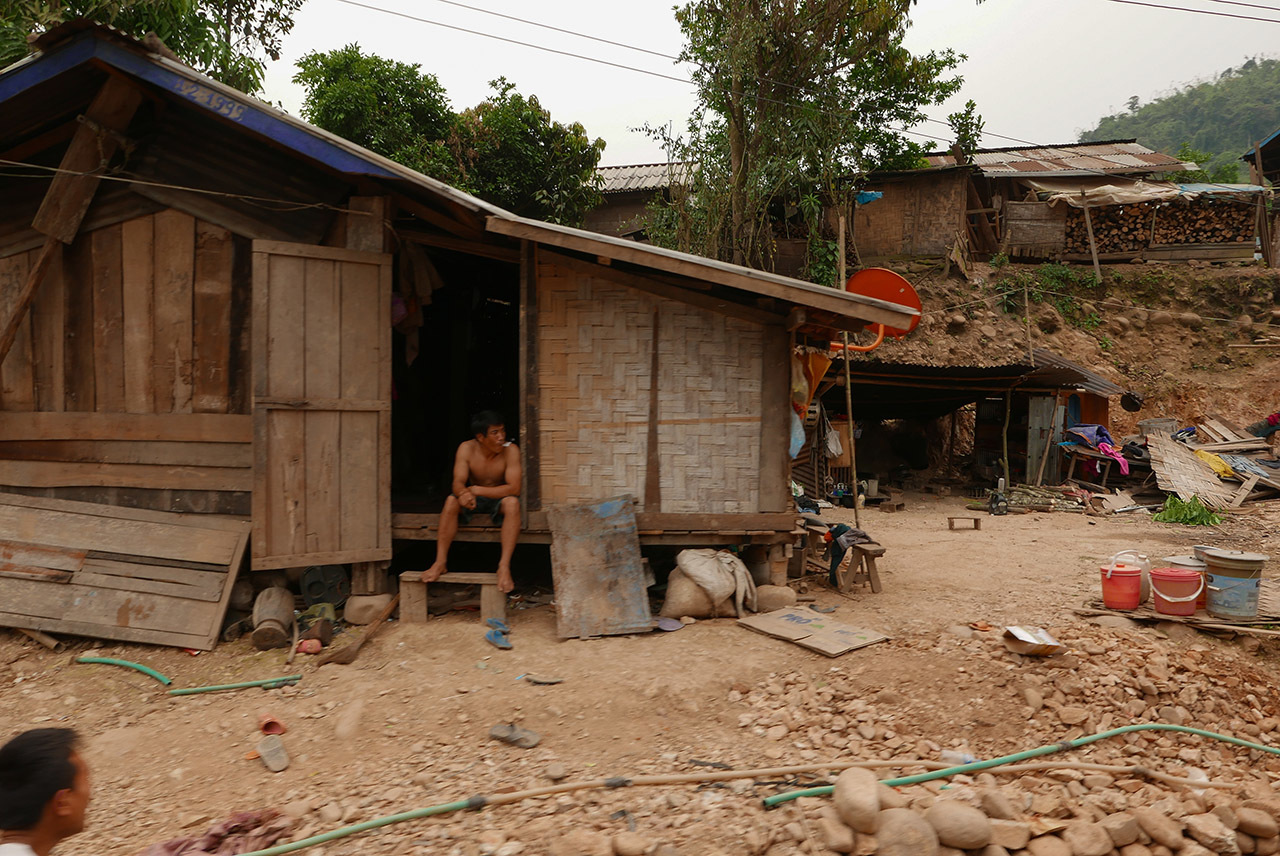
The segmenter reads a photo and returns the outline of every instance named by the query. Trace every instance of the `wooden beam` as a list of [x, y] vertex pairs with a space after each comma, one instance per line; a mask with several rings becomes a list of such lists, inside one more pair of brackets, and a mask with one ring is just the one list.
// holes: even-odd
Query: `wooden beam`
[[253, 442], [251, 416], [238, 414], [146, 414], [71, 412], [0, 412], [0, 436], [7, 441], [32, 440], [121, 440], [187, 442], [247, 443]]
[[394, 199], [396, 206], [427, 222], [460, 238], [471, 240], [478, 240], [483, 237], [484, 231], [479, 224], [461, 222], [433, 208], [399, 195], [395, 195]]
[[564, 230], [549, 224], [492, 216], [487, 219], [487, 231], [534, 241], [544, 245], [610, 258], [687, 277], [695, 281], [710, 282], [738, 289], [750, 294], [779, 299], [791, 304], [830, 311], [841, 317], [905, 328], [919, 312], [905, 306], [798, 282], [791, 283], [776, 275], [740, 267], [710, 259], [699, 259], [632, 242], [616, 242], [604, 236]]
[[605, 271], [594, 263], [563, 254], [545, 250], [539, 254], [541, 259], [570, 268], [576, 272], [610, 281], [664, 298], [673, 300], [746, 321], [767, 326], [780, 326], [786, 320], [784, 316], [767, 312], [731, 301], [657, 281], [652, 278], [611, 267]]
[[521, 241], [519, 329], [519, 359], [523, 370], [520, 376], [520, 452], [522, 456], [523, 494], [521, 504], [522, 528], [528, 528], [530, 511], [541, 510], [540, 428], [539, 423], [540, 382], [538, 359], [539, 340], [538, 335], [538, 246], [532, 242]]
[[423, 231], [397, 224], [395, 231], [404, 240], [429, 246], [471, 254], [514, 264], [520, 263], [520, 252], [514, 249], [451, 236]]
[[100, 182], [100, 175], [120, 144], [117, 135], [126, 129], [143, 98], [142, 92], [124, 77], [111, 76], [95, 96], [60, 163], [60, 172], [56, 174], [33, 221], [33, 227], [67, 245], [73, 241]]

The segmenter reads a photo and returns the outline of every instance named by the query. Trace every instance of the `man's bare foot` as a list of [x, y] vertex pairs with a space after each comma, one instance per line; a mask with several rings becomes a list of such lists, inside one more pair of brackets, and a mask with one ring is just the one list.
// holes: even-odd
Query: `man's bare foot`
[[438, 561], [429, 568], [423, 571], [421, 575], [422, 582], [427, 583], [434, 582], [447, 572], [446, 564], [442, 561]]
[[501, 566], [497, 570], [497, 580], [499, 590], [505, 594], [510, 592], [514, 589], [514, 584], [511, 572], [509, 567]]

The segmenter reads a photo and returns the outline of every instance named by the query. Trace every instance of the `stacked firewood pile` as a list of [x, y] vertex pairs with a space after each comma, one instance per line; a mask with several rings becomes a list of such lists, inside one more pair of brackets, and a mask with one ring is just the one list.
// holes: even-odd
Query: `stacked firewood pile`
[[[1149, 245], [1242, 243], [1252, 241], [1254, 234], [1255, 209], [1251, 204], [1226, 200], [1201, 200], [1187, 204], [1178, 202], [1167, 204], [1148, 202], [1108, 206], [1089, 209], [1098, 252], [1102, 254], [1140, 251]], [[1069, 207], [1067, 214], [1065, 252], [1072, 254], [1090, 253], [1088, 233], [1083, 210]]]
[[1207, 244], [1252, 242], [1254, 237], [1256, 210], [1253, 204], [1244, 202], [1200, 200], [1189, 204], [1175, 204], [1161, 206], [1156, 216], [1153, 244]]
[[[1144, 202], [1122, 205], [1114, 205], [1089, 209], [1098, 253], [1132, 252], [1143, 249], [1149, 244], [1151, 235], [1151, 220], [1154, 203]], [[1069, 208], [1067, 215], [1065, 252], [1073, 254], [1090, 252], [1088, 232], [1083, 210], [1078, 208]]]

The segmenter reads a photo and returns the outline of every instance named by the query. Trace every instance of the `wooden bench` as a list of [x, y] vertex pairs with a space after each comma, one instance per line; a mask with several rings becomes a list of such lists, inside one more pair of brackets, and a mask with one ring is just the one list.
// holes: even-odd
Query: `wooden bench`
[[[481, 586], [480, 611], [482, 622], [492, 618], [506, 621], [506, 594], [498, 589], [497, 573], [465, 572], [448, 572], [430, 585], [449, 584], [468, 584]], [[428, 584], [421, 580], [421, 571], [405, 571], [400, 574], [400, 592], [401, 596], [400, 611], [401, 620], [407, 623], [426, 623], [428, 619]]]
[[882, 589], [875, 560], [884, 555], [887, 549], [880, 544], [872, 542], [852, 546], [849, 550], [849, 561], [847, 566], [843, 561], [837, 569], [838, 590], [847, 592], [854, 584], [861, 583], [869, 584], [872, 593], [880, 593]]
[[969, 526], [960, 528], [963, 529], [981, 530], [981, 518], [972, 516], [947, 516], [948, 525], [948, 529], [953, 531], [957, 529], [957, 523], [961, 521], [969, 521]]

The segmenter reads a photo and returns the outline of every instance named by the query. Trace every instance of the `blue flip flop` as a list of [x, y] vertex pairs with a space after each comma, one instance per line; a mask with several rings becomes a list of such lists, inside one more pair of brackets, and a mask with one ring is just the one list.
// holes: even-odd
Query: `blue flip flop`
[[490, 618], [485, 620], [487, 625], [497, 631], [504, 634], [511, 632], [510, 628], [504, 620], [496, 618]]
[[510, 650], [514, 648], [503, 632], [497, 629], [493, 629], [486, 632], [484, 636], [485, 640], [496, 647], [503, 650]]

